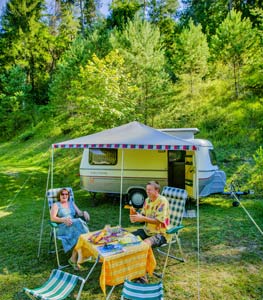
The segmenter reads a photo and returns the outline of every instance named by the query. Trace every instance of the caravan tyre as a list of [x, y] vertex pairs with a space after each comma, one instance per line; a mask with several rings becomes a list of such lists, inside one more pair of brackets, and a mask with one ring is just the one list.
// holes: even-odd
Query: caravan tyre
[[143, 206], [146, 196], [146, 192], [143, 190], [138, 189], [134, 189], [129, 192], [129, 200], [131, 203], [133, 207], [137, 208], [141, 208]]

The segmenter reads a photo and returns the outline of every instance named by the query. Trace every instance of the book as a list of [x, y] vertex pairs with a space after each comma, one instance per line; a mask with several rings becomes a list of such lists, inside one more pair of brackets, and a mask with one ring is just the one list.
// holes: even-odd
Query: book
[[113, 255], [124, 252], [123, 246], [119, 244], [107, 244], [103, 246], [98, 246], [97, 249], [100, 255], [104, 257]]
[[119, 243], [124, 246], [126, 246], [140, 244], [142, 240], [141, 239], [139, 236], [129, 235], [124, 237], [120, 239], [119, 238]]

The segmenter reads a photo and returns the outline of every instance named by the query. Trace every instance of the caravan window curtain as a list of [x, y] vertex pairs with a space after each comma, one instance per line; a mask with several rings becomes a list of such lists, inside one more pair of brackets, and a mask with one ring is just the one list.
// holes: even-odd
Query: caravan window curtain
[[116, 165], [117, 163], [117, 149], [102, 149], [96, 148], [94, 149], [90, 149], [89, 152], [89, 164], [92, 165]]

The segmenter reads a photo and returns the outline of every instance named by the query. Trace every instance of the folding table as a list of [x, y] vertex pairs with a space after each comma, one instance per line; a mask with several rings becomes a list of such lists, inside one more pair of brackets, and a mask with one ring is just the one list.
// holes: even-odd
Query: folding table
[[[128, 244], [122, 247], [123, 251], [118, 253], [103, 255], [99, 251], [100, 244], [96, 244], [91, 241], [91, 237], [95, 232], [91, 232], [86, 234], [82, 234], [79, 238], [75, 248], [78, 254], [78, 263], [83, 263], [91, 256], [97, 259], [92, 267], [92, 271], [98, 262], [102, 263], [100, 278], [100, 286], [105, 296], [106, 296], [106, 286], [112, 286], [112, 287], [106, 299], [108, 300], [115, 286], [124, 283], [125, 279], [129, 279], [130, 280], [144, 276], [147, 272], [151, 276], [156, 266], [156, 261], [151, 247], [143, 241], [137, 244]], [[130, 233], [125, 233], [128, 235], [133, 235]]]

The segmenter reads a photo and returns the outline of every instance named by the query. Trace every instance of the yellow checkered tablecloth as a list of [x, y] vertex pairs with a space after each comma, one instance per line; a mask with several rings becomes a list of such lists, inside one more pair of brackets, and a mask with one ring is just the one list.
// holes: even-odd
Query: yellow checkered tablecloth
[[[100, 262], [102, 263], [102, 267], [100, 277], [100, 285], [103, 292], [106, 296], [106, 286], [114, 286], [123, 283], [125, 279], [131, 280], [143, 276], [147, 273], [152, 276], [154, 270], [156, 266], [156, 261], [152, 250], [149, 245], [142, 241], [140, 244], [130, 245], [123, 247], [124, 251], [120, 253], [104, 257], [100, 256]], [[95, 232], [91, 232], [86, 234], [83, 234], [79, 237], [78, 242], [75, 247], [75, 249], [78, 253], [78, 263], [82, 263], [91, 256], [97, 258], [99, 254], [98, 245], [96, 245], [89, 240], [90, 236]]]

